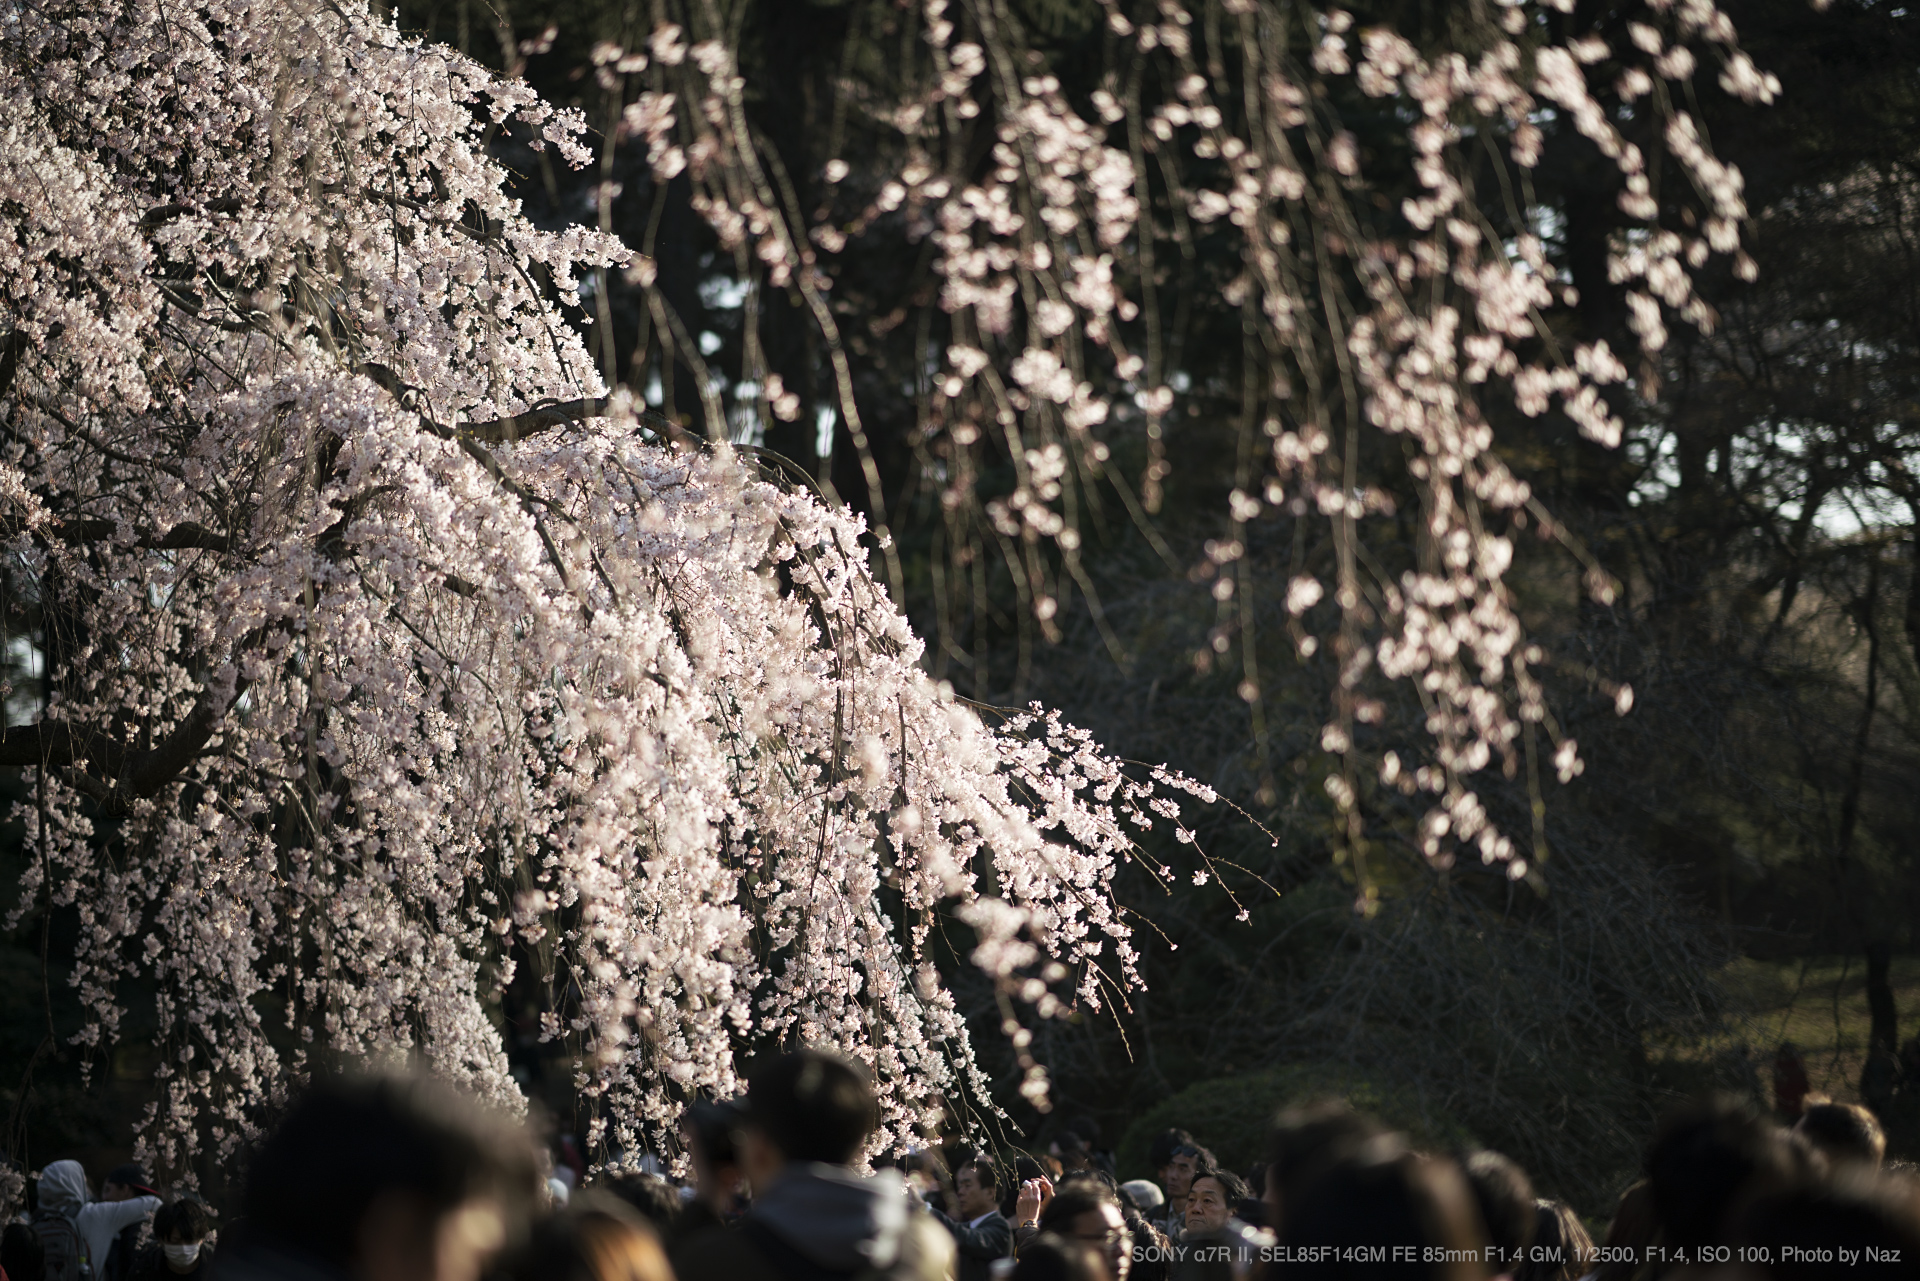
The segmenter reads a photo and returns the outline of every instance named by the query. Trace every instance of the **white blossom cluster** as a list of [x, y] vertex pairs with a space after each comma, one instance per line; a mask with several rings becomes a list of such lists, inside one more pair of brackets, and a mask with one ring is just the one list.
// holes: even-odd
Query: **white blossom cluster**
[[[785, 1040], [834, 1044], [873, 1065], [891, 1140], [907, 1141], [958, 1091], [987, 1092], [938, 961], [956, 946], [999, 985], [1006, 1031], [1025, 1055], [1018, 1010], [1100, 1005], [1138, 980], [1110, 881], [1140, 831], [1179, 818], [1171, 794], [1211, 795], [1165, 770], [1132, 778], [1083, 734], [1036, 710], [992, 725], [921, 670], [921, 645], [870, 573], [861, 522], [768, 482], [733, 452], [663, 444], [601, 379], [562, 312], [585, 271], [626, 265], [628, 251], [598, 231], [539, 232], [522, 216], [486, 143], [502, 129], [581, 161], [580, 124], [452, 51], [403, 39], [362, 0], [128, 0], [128, 4], [0, 8], [0, 522], [13, 582], [39, 609], [49, 673], [37, 718], [0, 733], [0, 757], [29, 771], [26, 874], [11, 920], [45, 901], [78, 909], [86, 1043], [112, 1042], [133, 979], [157, 992], [159, 1081], [142, 1134], [145, 1157], [174, 1172], [244, 1141], [261, 1102], [319, 1063], [406, 1055], [511, 1107], [520, 1101], [503, 1049], [503, 1000], [530, 984], [543, 995], [540, 1035], [576, 1046], [579, 1089], [601, 1102], [596, 1140], [631, 1150], [670, 1131], [684, 1098], [736, 1089], [736, 1052]], [[726, 76], [726, 53], [661, 32], [651, 56]], [[678, 162], [658, 123], [671, 99], [635, 113], [664, 170]]]
[[[1103, 0], [1106, 77], [1086, 101], [1070, 101], [1011, 6], [996, 0], [916, 0], [921, 64], [893, 67], [900, 96], [859, 106], [890, 146], [862, 153], [869, 203], [852, 222], [781, 209], [742, 108], [742, 83], [714, 18], [698, 5], [668, 5], [671, 38], [708, 52], [669, 75], [682, 108], [676, 125], [656, 97], [641, 115], [657, 175], [690, 171], [714, 225], [767, 262], [791, 267], [838, 351], [829, 305], [833, 266], [880, 220], [903, 218], [931, 247], [949, 337], [926, 352], [934, 391], [919, 423], [927, 478], [944, 491], [957, 577], [997, 543], [1041, 629], [1057, 636], [1057, 582], [1071, 576], [1093, 598], [1080, 564], [1080, 513], [1099, 480], [1156, 511], [1183, 388], [1163, 330], [1180, 305], [1163, 289], [1164, 267], [1203, 236], [1232, 235], [1242, 269], [1221, 287], [1247, 337], [1239, 416], [1255, 439], [1201, 577], [1212, 579], [1221, 621], [1196, 661], [1207, 667], [1238, 650], [1258, 736], [1267, 735], [1248, 601], [1262, 589], [1244, 562], [1246, 525], [1275, 510], [1322, 523], [1338, 551], [1325, 584], [1301, 565], [1283, 585], [1297, 653], [1309, 659], [1330, 639], [1339, 677], [1319, 745], [1339, 759], [1325, 782], [1360, 861], [1362, 790], [1376, 785], [1431, 797], [1421, 848], [1441, 868], [1463, 848], [1521, 878], [1528, 860], [1474, 797], [1474, 775], [1491, 766], [1513, 773], [1541, 727], [1563, 783], [1581, 770], [1576, 745], [1556, 729], [1505, 580], [1519, 530], [1559, 538], [1589, 566], [1588, 590], [1610, 600], [1613, 586], [1496, 453], [1485, 405], [1497, 399], [1531, 419], [1556, 410], [1602, 446], [1620, 443], [1622, 406], [1657, 395], [1654, 362], [1672, 322], [1714, 324], [1692, 278], [1716, 256], [1750, 280], [1741, 174], [1714, 156], [1690, 104], [1690, 81], [1702, 64], [1717, 65], [1720, 88], [1750, 103], [1772, 102], [1780, 85], [1738, 49], [1731, 20], [1709, 0], [1652, 0], [1617, 40], [1583, 28], [1571, 0], [1512, 0], [1442, 7], [1419, 42], [1339, 6], [1287, 0]], [[1529, 193], [1549, 121], [1563, 122], [1617, 169], [1619, 210], [1630, 228], [1611, 247], [1609, 277], [1623, 290], [1638, 353], [1561, 340], [1545, 313], [1578, 304], [1572, 282], [1551, 259]], [[1379, 746], [1362, 750], [1362, 726], [1382, 720], [1381, 679], [1414, 683], [1431, 738], [1417, 767]], [[1363, 471], [1384, 454], [1373, 432], [1399, 438], [1384, 450], [1420, 501], [1414, 548], [1406, 549], [1394, 498]], [[1144, 425], [1149, 455], [1142, 475], [1114, 478], [1110, 441], [1123, 422]], [[978, 503], [976, 487], [1001, 457], [1017, 477], [1011, 494]], [[1630, 115], [1665, 151], [1652, 157], [1620, 131]], [[1383, 112], [1404, 125], [1397, 138], [1367, 138]], [[1387, 570], [1368, 548], [1383, 542], [1410, 568]], [[846, 159], [825, 166], [827, 185], [856, 181]], [[841, 406], [866, 454], [845, 376]]]

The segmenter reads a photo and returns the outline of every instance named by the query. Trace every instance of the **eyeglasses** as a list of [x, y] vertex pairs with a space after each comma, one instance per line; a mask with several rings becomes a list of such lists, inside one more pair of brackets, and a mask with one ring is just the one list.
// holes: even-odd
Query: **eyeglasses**
[[1126, 1228], [1113, 1228], [1102, 1234], [1094, 1235], [1074, 1234], [1072, 1238], [1087, 1243], [1111, 1248], [1119, 1245], [1129, 1237]]

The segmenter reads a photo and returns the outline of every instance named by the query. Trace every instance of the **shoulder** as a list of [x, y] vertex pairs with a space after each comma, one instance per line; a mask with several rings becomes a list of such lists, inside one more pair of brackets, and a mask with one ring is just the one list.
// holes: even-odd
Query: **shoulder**
[[726, 1227], [716, 1222], [698, 1230], [681, 1242], [672, 1253], [670, 1261], [676, 1277], [683, 1281], [753, 1281], [771, 1271], [765, 1259], [738, 1230]]

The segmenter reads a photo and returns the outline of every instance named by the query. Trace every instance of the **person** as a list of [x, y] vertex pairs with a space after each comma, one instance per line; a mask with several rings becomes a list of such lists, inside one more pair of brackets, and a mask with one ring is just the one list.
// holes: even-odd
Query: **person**
[[0, 1273], [11, 1278], [22, 1278], [26, 1281], [40, 1281], [46, 1274], [45, 1252], [35, 1231], [27, 1222], [9, 1222], [0, 1234]]
[[[1063, 1179], [1039, 1214], [1034, 1239], [1050, 1234], [1093, 1247], [1101, 1253], [1110, 1281], [1128, 1281], [1133, 1254], [1133, 1241], [1116, 1191], [1099, 1175], [1088, 1173]], [[1019, 1246], [1023, 1255], [1030, 1242]]]
[[1643, 1177], [1623, 1191], [1610, 1222], [1600, 1254], [1600, 1263], [1591, 1275], [1591, 1281], [1629, 1281], [1636, 1276], [1659, 1232], [1659, 1224], [1654, 1212], [1650, 1187]]
[[1065, 1122], [1064, 1128], [1081, 1139], [1089, 1155], [1090, 1168], [1100, 1171], [1117, 1180], [1115, 1157], [1113, 1153], [1102, 1146], [1100, 1125], [1093, 1117], [1082, 1114]]
[[1119, 1191], [1138, 1212], [1149, 1217], [1162, 1216], [1164, 1212], [1165, 1198], [1161, 1188], [1150, 1180], [1138, 1179], [1121, 1183]]
[[1183, 1240], [1209, 1240], [1218, 1238], [1224, 1231], [1238, 1204], [1247, 1194], [1246, 1184], [1229, 1171], [1217, 1170], [1202, 1170], [1192, 1179], [1187, 1196]]
[[483, 1113], [473, 1103], [429, 1081], [399, 1075], [319, 1080], [302, 1094], [252, 1158], [243, 1186], [239, 1222], [224, 1243], [218, 1273], [222, 1281], [305, 1281], [309, 1278], [343, 1278], [347, 1281], [476, 1281], [494, 1254], [521, 1235], [540, 1191], [540, 1168], [526, 1130]]
[[619, 1200], [635, 1213], [660, 1240], [669, 1240], [673, 1238], [682, 1207], [681, 1198], [673, 1186], [657, 1174], [631, 1170], [596, 1180], [590, 1187]]
[[1801, 1178], [1788, 1187], [1754, 1196], [1737, 1211], [1727, 1238], [1734, 1258], [1742, 1261], [1744, 1275], [1754, 1281], [1823, 1281], [1827, 1278], [1909, 1278], [1920, 1274], [1920, 1205], [1914, 1188], [1904, 1180], [1882, 1178], [1854, 1162], [1825, 1179]]
[[1187, 1200], [1186, 1223], [1168, 1271], [1170, 1281], [1230, 1281], [1237, 1276], [1243, 1276], [1262, 1255], [1261, 1246], [1267, 1243], [1257, 1232], [1235, 1216], [1235, 1209], [1246, 1197], [1248, 1188], [1237, 1176], [1227, 1171], [1214, 1169], [1200, 1171], [1192, 1179]]
[[877, 1122], [877, 1105], [865, 1070], [835, 1053], [803, 1048], [772, 1059], [751, 1073], [736, 1147], [754, 1201], [733, 1231], [712, 1226], [683, 1242], [671, 1260], [680, 1281], [833, 1281], [840, 1278], [888, 1278], [892, 1281], [931, 1281], [950, 1272], [956, 1254], [949, 1235], [916, 1205], [897, 1171], [864, 1178], [850, 1168]]
[[1857, 1104], [1841, 1104], [1823, 1098], [1810, 1100], [1792, 1131], [1826, 1158], [1834, 1168], [1849, 1163], [1858, 1163], [1870, 1170], [1878, 1170], [1884, 1159], [1886, 1144], [1885, 1132], [1871, 1110]]
[[192, 1199], [182, 1198], [161, 1207], [152, 1218], [152, 1238], [130, 1259], [128, 1269], [129, 1281], [196, 1281], [209, 1275], [214, 1251], [206, 1242], [213, 1230], [212, 1217], [204, 1205]]
[[1185, 1143], [1175, 1149], [1162, 1173], [1163, 1182], [1167, 1197], [1167, 1216], [1160, 1226], [1170, 1239], [1177, 1241], [1184, 1227], [1186, 1202], [1192, 1180], [1198, 1171], [1213, 1169], [1218, 1165], [1211, 1152], [1198, 1144]]
[[1808, 1074], [1797, 1047], [1792, 1041], [1781, 1043], [1776, 1052], [1772, 1073], [1776, 1112], [1785, 1120], [1791, 1122], [1800, 1117], [1810, 1086]]
[[1162, 1190], [1162, 1211], [1154, 1220], [1163, 1230], [1172, 1215], [1172, 1207], [1167, 1202], [1171, 1182], [1170, 1169], [1177, 1151], [1195, 1146], [1195, 1140], [1188, 1131], [1178, 1128], [1168, 1128], [1156, 1134], [1149, 1148], [1149, 1163]]
[[687, 1108], [680, 1121], [680, 1137], [694, 1177], [693, 1198], [682, 1207], [673, 1233], [667, 1238], [670, 1256], [678, 1251], [681, 1245], [709, 1227], [731, 1225], [746, 1208], [741, 1193], [745, 1178], [736, 1153], [735, 1134], [742, 1121], [742, 1107], [737, 1100], [695, 1103]]
[[1094, 1167], [1090, 1148], [1082, 1137], [1071, 1130], [1067, 1130], [1054, 1139], [1050, 1145], [1048, 1155], [1059, 1164], [1062, 1175], [1091, 1171]]
[[936, 1209], [932, 1212], [953, 1236], [958, 1256], [957, 1281], [990, 1281], [993, 1263], [1012, 1254], [1012, 1227], [998, 1209], [1000, 1190], [999, 1165], [989, 1156], [980, 1153], [961, 1163], [954, 1174], [954, 1212], [951, 1216]]
[[602, 1190], [590, 1189], [577, 1196], [566, 1210], [536, 1222], [526, 1243], [510, 1255], [499, 1273], [502, 1281], [674, 1281], [674, 1276], [657, 1235], [626, 1201]]
[[83, 1167], [75, 1160], [61, 1160], [50, 1163], [40, 1174], [38, 1206], [32, 1221], [45, 1253], [45, 1270], [49, 1281], [74, 1281], [85, 1273], [97, 1276], [116, 1234], [123, 1228], [140, 1223], [161, 1205], [158, 1196], [136, 1195], [113, 1201], [90, 1201]]
[[1501, 1153], [1480, 1149], [1467, 1155], [1460, 1165], [1477, 1208], [1493, 1254], [1490, 1260], [1498, 1273], [1509, 1273], [1526, 1259], [1526, 1249], [1532, 1242], [1537, 1216], [1533, 1187], [1523, 1168]]
[[1050, 1234], [1036, 1237], [1022, 1252], [1010, 1275], [1010, 1281], [1113, 1281], [1099, 1250], [1086, 1243]]
[[[146, 1215], [126, 1225], [107, 1239], [104, 1250], [91, 1256], [96, 1260], [95, 1281], [126, 1281], [131, 1272], [134, 1258], [141, 1247]], [[158, 1193], [149, 1185], [151, 1181], [144, 1167], [136, 1163], [126, 1163], [112, 1170], [102, 1182], [101, 1201], [112, 1203], [130, 1201], [142, 1196], [158, 1199]], [[95, 1242], [89, 1241], [90, 1252]]]
[[1786, 1139], [1786, 1133], [1738, 1100], [1725, 1099], [1687, 1106], [1666, 1118], [1647, 1149], [1644, 1164], [1654, 1216], [1659, 1225], [1662, 1244], [1678, 1258], [1695, 1256], [1701, 1247], [1724, 1245], [1727, 1215], [1739, 1202], [1788, 1187], [1810, 1173], [1807, 1149]]
[[1483, 1281], [1488, 1276], [1486, 1239], [1464, 1178], [1452, 1161], [1413, 1154], [1397, 1144], [1370, 1144], [1356, 1158], [1340, 1161], [1306, 1182], [1287, 1204], [1277, 1249], [1287, 1281]]
[[1535, 1225], [1526, 1260], [1512, 1269], [1513, 1281], [1573, 1281], [1588, 1274], [1595, 1252], [1592, 1240], [1578, 1216], [1567, 1203], [1541, 1198], [1534, 1203]]
[[1262, 1186], [1267, 1209], [1266, 1226], [1277, 1234], [1281, 1229], [1287, 1205], [1298, 1199], [1315, 1179], [1336, 1165], [1356, 1159], [1373, 1144], [1398, 1145], [1378, 1124], [1354, 1111], [1345, 1101], [1322, 1097], [1282, 1111], [1275, 1119]]

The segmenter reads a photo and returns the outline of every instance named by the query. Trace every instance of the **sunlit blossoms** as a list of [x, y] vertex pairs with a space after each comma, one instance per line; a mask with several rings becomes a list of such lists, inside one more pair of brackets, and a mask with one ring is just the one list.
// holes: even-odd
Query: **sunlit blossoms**
[[[1240, 269], [1215, 287], [1241, 318], [1243, 385], [1209, 389], [1209, 404], [1236, 402], [1243, 463], [1222, 524], [1195, 576], [1213, 581], [1219, 621], [1195, 665], [1238, 663], [1272, 803], [1279, 797], [1251, 619], [1260, 592], [1285, 598], [1296, 655], [1334, 667], [1321, 747], [1338, 758], [1324, 780], [1367, 907], [1361, 794], [1384, 787], [1427, 800], [1419, 847], [1438, 869], [1462, 853], [1524, 877], [1530, 859], [1473, 795], [1480, 771], [1579, 773], [1577, 750], [1555, 724], [1505, 577], [1519, 536], [1567, 537], [1495, 448], [1492, 416], [1561, 416], [1602, 446], [1618, 445], [1628, 407], [1657, 395], [1657, 357], [1674, 325], [1712, 326], [1693, 276], [1717, 258], [1750, 279], [1741, 174], [1711, 153], [1688, 80], [1701, 75], [1749, 104], [1772, 102], [1780, 85], [1739, 50], [1732, 22], [1708, 0], [1653, 0], [1625, 27], [1560, 0], [1352, 9], [1287, 0], [1101, 0], [1105, 26], [1074, 46], [1085, 85], [1070, 97], [1017, 7], [990, 0], [922, 0], [888, 15], [891, 99], [862, 101], [851, 129], [860, 157], [825, 167], [835, 200], [815, 212], [782, 207], [744, 110], [745, 88], [708, 6], [668, 4], [672, 33], [708, 55], [646, 70], [642, 133], [657, 176], [686, 170], [714, 227], [785, 272], [808, 298], [840, 370], [840, 406], [874, 483], [830, 297], [835, 275], [869, 229], [893, 219], [930, 248], [940, 314], [924, 321], [929, 378], [915, 440], [925, 484], [940, 489], [954, 583], [981, 557], [1003, 560], [1038, 631], [1057, 636], [1059, 597], [1076, 586], [1099, 609], [1080, 563], [1082, 513], [1110, 481], [1137, 520], [1158, 508], [1187, 387], [1174, 331], [1187, 304], [1167, 289], [1167, 268], [1205, 241]], [[1546, 315], [1578, 307], [1574, 282], [1549, 251], [1558, 212], [1532, 202], [1530, 180], [1551, 127], [1609, 167], [1620, 225], [1604, 272], [1623, 294], [1632, 352], [1601, 336], [1564, 337]], [[1330, 554], [1270, 582], [1248, 568], [1247, 527], [1277, 512], [1317, 522]], [[1382, 682], [1411, 682], [1427, 730], [1417, 765], [1382, 738]], [[1141, 469], [1116, 475], [1114, 440], [1145, 436]], [[1013, 492], [976, 502], [981, 476], [1008, 464]], [[1608, 576], [1571, 541], [1596, 599], [1612, 599]]]
[[[0, 759], [29, 771], [22, 909], [44, 899], [80, 910], [77, 984], [91, 1017], [84, 1041], [112, 1040], [130, 979], [150, 980], [158, 997], [160, 1091], [144, 1133], [150, 1157], [173, 1170], [245, 1137], [257, 1102], [318, 1061], [404, 1053], [511, 1105], [500, 1019], [516, 993], [539, 993], [540, 1034], [578, 1047], [580, 1089], [600, 1102], [598, 1138], [629, 1147], [659, 1135], [689, 1092], [733, 1090], [737, 1050], [783, 1037], [831, 1042], [873, 1063], [893, 1136], [933, 1122], [945, 1094], [980, 1087], [965, 1026], [937, 967], [955, 946], [993, 978], [1033, 1096], [1046, 1087], [1018, 1019], [1102, 1001], [1137, 980], [1110, 878], [1138, 832], [1162, 822], [1184, 839], [1169, 793], [1210, 794], [1168, 773], [1131, 778], [1082, 734], [1039, 711], [992, 724], [921, 671], [920, 644], [871, 575], [860, 521], [775, 484], [731, 449], [661, 441], [603, 382], [560, 308], [577, 304], [584, 272], [634, 266], [618, 241], [590, 230], [541, 233], [523, 219], [485, 145], [500, 130], [580, 159], [579, 124], [450, 51], [405, 40], [361, 3], [134, 3], [5, 10], [0, 123], [0, 381], [7, 423], [0, 473], [11, 607], [36, 620], [47, 677], [12, 691]], [[1125, 159], [1060, 124], [1059, 236], [1069, 237], [1083, 182], [1122, 203], [1091, 221], [1094, 248], [1123, 236]], [[774, 271], [809, 261], [748, 184], [714, 204]], [[663, 27], [645, 53], [608, 52], [609, 67], [678, 66], [725, 85], [726, 49]], [[640, 100], [628, 123], [662, 171], [717, 154], [676, 141], [674, 96]], [[1046, 401], [1099, 419], [1080, 379], [1034, 353], [1028, 363]], [[1083, 300], [1104, 288], [1097, 253], [1073, 275]], [[1065, 456], [1040, 446], [1031, 474], [1059, 477]], [[990, 246], [984, 299], [1011, 269]]]

